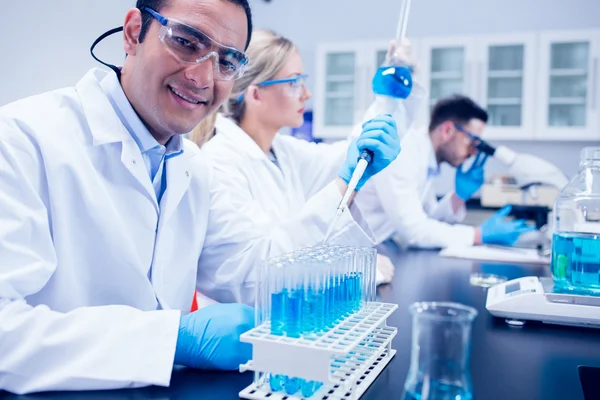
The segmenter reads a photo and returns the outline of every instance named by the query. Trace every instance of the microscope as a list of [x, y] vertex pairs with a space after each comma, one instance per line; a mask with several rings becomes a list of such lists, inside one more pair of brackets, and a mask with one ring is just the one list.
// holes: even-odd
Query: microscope
[[[552, 219], [548, 217], [552, 210], [554, 199], [562, 188], [567, 185], [568, 180], [564, 173], [554, 165], [544, 159], [528, 154], [518, 153], [505, 146], [494, 147], [480, 139], [476, 147], [481, 151], [493, 157], [507, 167], [507, 174], [515, 179], [511, 185], [514, 189], [512, 196], [507, 196], [507, 203], [512, 206], [511, 217], [529, 220], [535, 222], [537, 230], [523, 235], [515, 245], [521, 247], [534, 247], [544, 253], [548, 252], [552, 235], [552, 228], [549, 224]], [[486, 195], [485, 188], [482, 188], [482, 198]], [[491, 197], [488, 192], [487, 197]], [[506, 204], [496, 204], [501, 206]]]

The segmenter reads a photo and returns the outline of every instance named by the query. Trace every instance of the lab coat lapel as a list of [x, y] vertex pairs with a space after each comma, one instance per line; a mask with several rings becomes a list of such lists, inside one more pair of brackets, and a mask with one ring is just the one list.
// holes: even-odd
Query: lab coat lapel
[[158, 214], [158, 204], [154, 190], [148, 172], [146, 168], [139, 148], [133, 139], [122, 143], [121, 161], [125, 167], [137, 181], [144, 190], [146, 195], [152, 202]]
[[166, 223], [173, 213], [189, 186], [191, 178], [191, 172], [189, 156], [185, 152], [180, 155], [167, 160], [165, 164], [167, 177], [167, 183], [165, 192], [161, 201], [161, 214], [159, 224], [163, 224]]
[[[277, 186], [281, 189], [280, 192], [285, 192], [287, 186], [283, 173], [267, 156], [251, 137], [245, 132], [233, 121], [218, 113], [215, 125], [219, 133], [227, 137], [239, 153], [246, 155], [254, 163], [258, 163], [268, 170], [270, 175], [275, 179]], [[281, 155], [276, 146], [277, 135], [272, 145], [277, 158]], [[282, 169], [284, 162], [282, 157], [279, 162]]]
[[94, 147], [121, 142], [121, 162], [145, 192], [146, 196], [152, 201], [158, 213], [158, 205], [155, 193], [138, 146], [118, 117], [99, 83], [101, 79], [105, 76], [106, 72], [99, 69], [93, 69], [80, 80], [76, 86], [76, 90], [80, 98], [85, 117], [92, 135]]

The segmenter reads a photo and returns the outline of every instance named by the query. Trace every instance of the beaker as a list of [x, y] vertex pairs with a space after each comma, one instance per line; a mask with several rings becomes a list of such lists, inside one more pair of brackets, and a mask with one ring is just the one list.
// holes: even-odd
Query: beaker
[[471, 325], [478, 312], [474, 309], [461, 304], [449, 302], [417, 302], [408, 307], [413, 317], [411, 362], [404, 388], [405, 392], [404, 399], [419, 400], [472, 400], [472, 387], [469, 366]]

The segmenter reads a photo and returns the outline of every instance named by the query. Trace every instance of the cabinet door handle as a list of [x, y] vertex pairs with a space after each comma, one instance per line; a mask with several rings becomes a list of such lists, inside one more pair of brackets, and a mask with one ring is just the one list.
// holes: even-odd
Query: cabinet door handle
[[591, 88], [592, 101], [591, 104], [591, 109], [594, 110], [596, 109], [597, 94], [598, 90], [597, 84], [598, 84], [597, 80], [598, 70], [598, 58], [594, 56], [592, 66]]

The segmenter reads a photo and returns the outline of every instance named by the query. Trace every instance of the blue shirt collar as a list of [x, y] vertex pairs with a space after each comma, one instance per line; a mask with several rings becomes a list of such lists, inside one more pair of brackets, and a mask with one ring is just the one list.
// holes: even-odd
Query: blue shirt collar
[[[155, 148], [160, 145], [148, 130], [135, 111], [128, 100], [115, 73], [110, 72], [99, 82], [102, 89], [108, 98], [119, 118], [137, 144], [140, 149], [141, 153], [145, 153]], [[173, 135], [165, 145], [166, 151], [165, 155], [172, 157], [182, 153], [183, 152], [181, 135]]]

